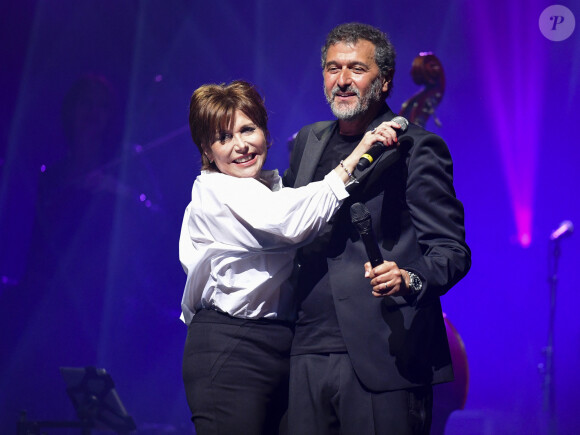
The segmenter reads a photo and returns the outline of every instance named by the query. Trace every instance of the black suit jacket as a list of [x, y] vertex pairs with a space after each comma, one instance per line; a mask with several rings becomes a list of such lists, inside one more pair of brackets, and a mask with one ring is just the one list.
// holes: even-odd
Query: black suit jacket
[[[471, 265], [470, 251], [465, 241], [463, 206], [456, 198], [453, 186], [452, 161], [447, 146], [440, 137], [412, 124], [399, 139], [399, 147], [387, 150], [366, 170], [354, 173], [360, 181], [351, 191], [351, 195], [334, 217], [326, 235], [331, 241], [329, 250], [325, 253], [332, 295], [341, 331], [356, 374], [367, 389], [375, 391], [385, 391], [453, 380], [451, 361], [439, 297], [445, 293], [467, 273]], [[363, 202], [371, 213], [374, 231], [384, 259], [396, 262], [399, 267], [416, 273], [422, 279], [423, 287], [419, 295], [378, 298], [372, 296], [369, 280], [364, 277], [363, 265], [368, 259], [364, 246], [350, 220], [349, 208], [353, 202]], [[284, 175], [284, 185], [298, 187], [311, 181], [324, 149], [338, 124], [335, 120], [307, 125], [297, 135], [289, 168]], [[303, 248], [298, 276], [298, 291], [304, 299], [320, 277], [318, 271], [309, 267], [308, 248]], [[386, 106], [368, 128], [370, 130], [395, 116]]]

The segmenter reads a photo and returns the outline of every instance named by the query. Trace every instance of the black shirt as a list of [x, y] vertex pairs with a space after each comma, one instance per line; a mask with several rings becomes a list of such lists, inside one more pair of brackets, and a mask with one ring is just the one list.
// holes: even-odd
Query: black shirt
[[[300, 250], [298, 254], [298, 260], [301, 266], [297, 283], [297, 290], [300, 303], [292, 351], [293, 355], [312, 353], [326, 353], [347, 352], [339, 326], [328, 276], [327, 258], [335, 256], [340, 252], [336, 252], [337, 244], [332, 229], [333, 218], [330, 223], [314, 242]], [[340, 135], [337, 127], [323, 152], [312, 181], [319, 181], [338, 165], [340, 161], [347, 157], [362, 139], [363, 135], [351, 136]]]

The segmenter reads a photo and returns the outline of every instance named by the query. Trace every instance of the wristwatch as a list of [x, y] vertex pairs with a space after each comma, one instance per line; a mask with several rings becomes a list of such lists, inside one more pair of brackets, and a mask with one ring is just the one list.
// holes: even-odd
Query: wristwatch
[[422, 288], [422, 282], [418, 275], [412, 272], [408, 271], [407, 272], [409, 276], [409, 288], [414, 292], [420, 292]]

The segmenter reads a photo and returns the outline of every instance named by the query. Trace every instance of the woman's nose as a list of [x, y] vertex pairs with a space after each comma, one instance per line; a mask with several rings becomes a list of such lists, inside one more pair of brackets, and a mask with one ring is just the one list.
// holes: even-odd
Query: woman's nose
[[248, 149], [248, 145], [247, 144], [239, 134], [235, 135], [234, 136], [234, 149], [238, 152], [242, 152]]

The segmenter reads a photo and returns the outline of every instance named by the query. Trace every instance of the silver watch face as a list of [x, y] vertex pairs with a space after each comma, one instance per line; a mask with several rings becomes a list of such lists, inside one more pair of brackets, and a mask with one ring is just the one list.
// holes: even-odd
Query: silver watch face
[[422, 283], [420, 278], [415, 274], [413, 273], [409, 273], [410, 283], [410, 288], [414, 291], [420, 291], [422, 287]]

